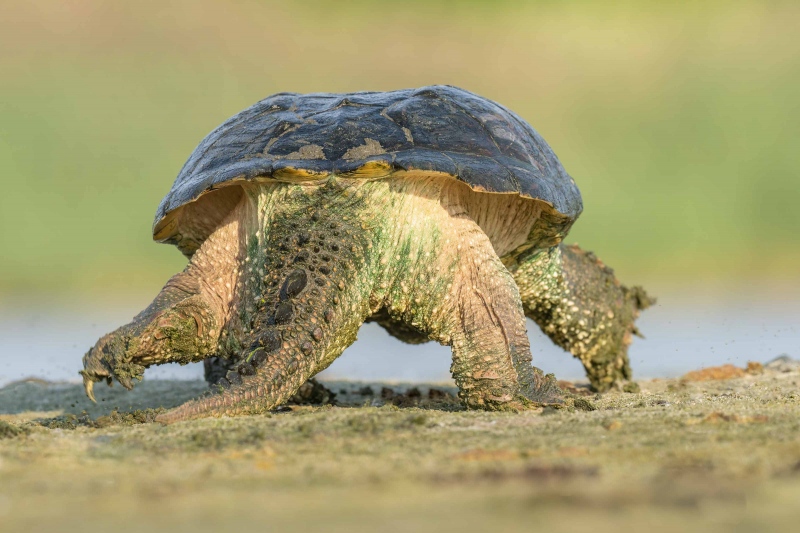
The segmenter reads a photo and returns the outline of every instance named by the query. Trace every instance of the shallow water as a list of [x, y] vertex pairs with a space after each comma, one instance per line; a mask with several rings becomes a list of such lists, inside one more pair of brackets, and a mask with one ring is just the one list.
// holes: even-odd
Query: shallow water
[[[725, 299], [706, 299], [699, 301], [685, 297], [668, 295], [660, 298], [659, 304], [644, 313], [638, 323], [646, 339], [636, 339], [629, 352], [636, 377], [673, 377], [697, 368], [728, 363], [742, 365], [751, 360], [764, 362], [782, 354], [800, 357], [800, 302], [789, 300], [779, 302], [740, 297], [733, 303]], [[29, 307], [0, 308], [0, 385], [28, 377], [37, 377], [55, 381], [66, 380], [77, 381], [82, 356], [97, 338], [127, 321], [140, 310], [138, 302], [127, 307], [105, 310], [101, 304], [94, 309], [61, 307], [55, 310]], [[360, 331], [359, 338], [322, 376], [334, 379], [420, 381], [449, 381], [450, 350], [435, 343], [413, 346], [404, 344], [391, 337], [375, 324], [366, 324]], [[554, 372], [560, 379], [574, 379], [583, 377], [582, 366], [569, 355], [554, 345], [529, 321], [529, 331], [535, 364], [547, 372]], [[147, 378], [195, 379], [202, 376], [202, 364], [184, 365], [166, 365], [147, 370]]]

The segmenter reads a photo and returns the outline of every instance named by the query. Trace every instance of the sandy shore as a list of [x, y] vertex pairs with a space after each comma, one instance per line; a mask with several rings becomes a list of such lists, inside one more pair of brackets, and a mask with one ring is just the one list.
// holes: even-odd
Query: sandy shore
[[166, 427], [149, 422], [160, 408], [174, 406], [206, 389], [200, 382], [148, 381], [133, 391], [100, 388], [97, 406], [87, 402], [79, 385], [26, 381], [0, 388], [0, 523], [3, 531], [68, 531], [88, 528], [119, 531], [192, 531], [248, 529], [263, 531], [522, 531], [623, 530], [672, 531], [777, 531], [800, 522], [800, 368], [793, 363], [726, 379], [725, 372], [709, 381], [662, 380], [642, 381], [640, 393], [591, 394], [579, 387], [573, 390], [587, 400], [581, 409], [534, 411], [516, 414], [464, 411], [450, 395], [455, 391], [444, 386], [405, 385], [329, 383], [340, 405], [298, 406], [261, 416], [193, 421]]

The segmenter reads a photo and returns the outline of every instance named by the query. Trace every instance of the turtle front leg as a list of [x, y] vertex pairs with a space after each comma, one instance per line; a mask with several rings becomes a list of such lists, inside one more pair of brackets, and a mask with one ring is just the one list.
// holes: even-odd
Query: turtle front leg
[[561, 246], [532, 251], [522, 255], [510, 269], [519, 289], [526, 315], [535, 321], [554, 342], [581, 360], [593, 388], [598, 391], [605, 391], [615, 386], [620, 386], [632, 377], [627, 351], [634, 334], [639, 334], [634, 323], [640, 312], [656, 302], [640, 287], [627, 288], [617, 280], [612, 270], [603, 264], [593, 253], [584, 251], [575, 245]]
[[83, 359], [84, 368], [80, 373], [83, 377], [87, 395], [94, 401], [93, 386], [95, 382], [105, 380], [110, 384], [114, 378], [127, 389], [132, 389], [134, 380], [141, 380], [145, 369], [151, 365], [172, 362], [184, 364], [204, 359], [215, 351], [221, 327], [220, 313], [205, 296], [196, 280], [187, 271], [172, 277], [150, 306], [134, 318], [132, 322], [102, 337]]
[[184, 271], [172, 277], [149, 306], [129, 323], [102, 337], [84, 356], [82, 375], [87, 395], [94, 401], [93, 387], [95, 382], [106, 381], [110, 386], [114, 378], [127, 389], [132, 389], [135, 380], [141, 380], [145, 369], [152, 365], [174, 362], [184, 364], [203, 360], [216, 352], [239, 273], [241, 233], [239, 219], [242, 213], [237, 209], [215, 234], [211, 236], [194, 255]]

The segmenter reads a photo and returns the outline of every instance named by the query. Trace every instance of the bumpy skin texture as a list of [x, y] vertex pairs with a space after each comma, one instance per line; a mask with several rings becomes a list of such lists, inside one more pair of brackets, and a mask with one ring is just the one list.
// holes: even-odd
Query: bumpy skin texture
[[528, 252], [519, 258], [511, 270], [519, 288], [526, 315], [535, 321], [554, 342], [581, 360], [593, 388], [598, 391], [605, 391], [614, 386], [621, 386], [633, 377], [627, 353], [633, 334], [639, 334], [634, 323], [640, 312], [656, 302], [640, 287], [625, 288], [615, 277], [613, 270], [604, 265], [593, 253], [583, 251], [578, 246], [562, 246]]
[[554, 379], [532, 366], [524, 316], [531, 317], [560, 345], [582, 359], [594, 387], [602, 391], [630, 378], [627, 350], [636, 316], [650, 301], [641, 289], [622, 287], [607, 268], [587, 252], [558, 246], [583, 208], [579, 191], [545, 141], [517, 115], [493, 102], [454, 87], [434, 86], [386, 93], [275, 95], [236, 115], [207, 136], [191, 156], [157, 211], [153, 239], [174, 244], [191, 259], [187, 269], [169, 281], [154, 302], [129, 324], [104, 337], [84, 356], [84, 381], [90, 397], [95, 382], [116, 379], [129, 388], [152, 363], [206, 361], [206, 377], [214, 382], [214, 392], [159, 416], [164, 424], [198, 417], [262, 413], [281, 404], [353, 342], [360, 324], [373, 319], [403, 341], [415, 343], [433, 339], [453, 349], [452, 375], [468, 408], [507, 410], [564, 403]]
[[[165, 423], [211, 415], [259, 414], [284, 402], [312, 376], [328, 366], [355, 339], [358, 328], [370, 316], [382, 309], [395, 321], [400, 321], [453, 348], [452, 370], [463, 401], [468, 407], [501, 410], [563, 403], [553, 378], [532, 367], [523, 311], [517, 287], [482, 230], [465, 211], [463, 192], [441, 179], [402, 179], [371, 181], [330, 179], [323, 185], [308, 186], [281, 184], [252, 187], [232, 214], [247, 231], [239, 247], [245, 254], [239, 265], [239, 277], [227, 315], [230, 319], [219, 338], [216, 354], [239, 360], [236, 367], [217, 382], [218, 393], [186, 404], [159, 417]], [[98, 359], [112, 367], [117, 358], [104, 359], [102, 346], [87, 354], [87, 369]], [[152, 356], [145, 364], [176, 360], [172, 354], [163, 353], [160, 360]], [[412, 223], [397, 226], [389, 212]], [[205, 244], [195, 256], [210, 254]], [[228, 246], [230, 255], [237, 255], [236, 246]], [[209, 354], [196, 352], [197, 360]], [[219, 242], [215, 235], [206, 244]], [[171, 302], [163, 312], [171, 313]], [[159, 296], [156, 306], [166, 301]]]
[[393, 319], [388, 310], [384, 308], [375, 313], [366, 320], [366, 322], [374, 322], [378, 324], [392, 336], [408, 344], [423, 344], [430, 341], [429, 337], [418, 329], [402, 321]]
[[93, 399], [92, 389], [95, 382], [114, 379], [130, 390], [135, 380], [141, 380], [145, 368], [152, 365], [173, 362], [184, 364], [211, 356], [217, 351], [218, 339], [227, 320], [227, 309], [242, 258], [237, 252], [231, 252], [229, 243], [240, 239], [240, 225], [233, 215], [208, 240], [204, 250], [194, 255], [184, 271], [172, 277], [151, 304], [128, 324], [101, 338], [83, 359], [84, 368], [81, 372], [89, 397]]
[[199, 357], [213, 354], [216, 348], [215, 332], [219, 331], [219, 320], [199, 293], [192, 279], [185, 275], [178, 275], [170, 281], [155, 301], [129, 324], [101, 338], [94, 349], [84, 359], [84, 369], [81, 373], [87, 386], [87, 394], [94, 399], [91, 389], [92, 383], [102, 378], [115, 379], [127, 389], [132, 389], [134, 380], [141, 380], [146, 367], [155, 363], [159, 364], [171, 362], [186, 363], [194, 361]]

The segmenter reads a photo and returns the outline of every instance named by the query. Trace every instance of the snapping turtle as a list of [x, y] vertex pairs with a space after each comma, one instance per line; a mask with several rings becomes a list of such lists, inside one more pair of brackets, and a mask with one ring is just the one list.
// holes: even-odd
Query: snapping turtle
[[264, 412], [281, 404], [310, 378], [331, 364], [355, 339], [362, 322], [373, 320], [407, 343], [432, 339], [452, 347], [452, 373], [466, 407], [499, 410], [563, 403], [555, 379], [532, 366], [525, 316], [532, 318], [554, 341], [580, 359], [595, 390], [605, 390], [632, 377], [626, 352], [638, 313], [651, 302], [641, 288], [625, 288], [593, 254], [560, 243], [582, 210], [581, 193], [544, 140], [522, 118], [494, 102], [455, 87], [434, 86], [413, 90], [343, 94], [276, 94], [239, 113], [208, 135], [193, 152], [157, 211], [153, 229], [154, 240], [174, 244], [190, 260], [185, 270], [170, 279], [152, 303], [128, 324], [101, 338], [84, 357], [83, 379], [89, 397], [96, 381], [116, 379], [128, 389], [149, 365], [206, 360], [206, 374], [214, 392], [164, 413], [158, 420], [167, 423], [191, 418]]

